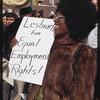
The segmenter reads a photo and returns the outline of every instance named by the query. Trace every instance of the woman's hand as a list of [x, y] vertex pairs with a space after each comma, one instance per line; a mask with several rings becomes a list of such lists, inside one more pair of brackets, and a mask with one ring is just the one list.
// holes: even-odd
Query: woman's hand
[[18, 42], [16, 38], [13, 38], [11, 41], [10, 47], [11, 49], [12, 51], [12, 49]]

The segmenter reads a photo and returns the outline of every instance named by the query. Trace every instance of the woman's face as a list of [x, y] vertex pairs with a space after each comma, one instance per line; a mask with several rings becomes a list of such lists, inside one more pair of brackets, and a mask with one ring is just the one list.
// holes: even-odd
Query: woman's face
[[3, 26], [6, 26], [7, 24], [6, 20], [6, 16], [4, 16], [3, 19]]
[[56, 13], [55, 18], [54, 16], [55, 27], [54, 28], [56, 36], [57, 35], [59, 35], [68, 33], [68, 29], [65, 22], [65, 17], [60, 13]]

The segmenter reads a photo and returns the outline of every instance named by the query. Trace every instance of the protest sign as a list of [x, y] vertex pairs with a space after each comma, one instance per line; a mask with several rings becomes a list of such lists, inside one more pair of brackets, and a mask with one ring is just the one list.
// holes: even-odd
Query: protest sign
[[39, 84], [37, 85], [42, 85], [43, 78], [45, 70], [49, 56], [49, 53], [54, 40], [54, 24], [53, 19], [38, 18], [28, 17], [24, 17], [19, 28], [17, 33], [16, 38], [18, 41], [17, 45], [13, 47], [13, 49], [11, 53], [9, 64], [9, 77], [15, 79], [25, 81], [30, 83]]

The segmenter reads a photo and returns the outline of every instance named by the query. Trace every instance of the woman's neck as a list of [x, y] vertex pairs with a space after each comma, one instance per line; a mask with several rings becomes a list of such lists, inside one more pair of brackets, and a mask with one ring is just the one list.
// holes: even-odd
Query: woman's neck
[[71, 39], [69, 36], [69, 34], [59, 34], [61, 35], [56, 35], [55, 38], [58, 42], [64, 42], [62, 41], [67, 40]]

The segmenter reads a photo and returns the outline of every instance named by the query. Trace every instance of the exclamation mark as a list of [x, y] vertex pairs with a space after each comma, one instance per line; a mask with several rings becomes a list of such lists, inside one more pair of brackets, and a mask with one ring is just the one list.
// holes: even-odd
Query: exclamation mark
[[41, 70], [42, 70], [43, 66], [43, 64], [38, 72], [39, 74]]

